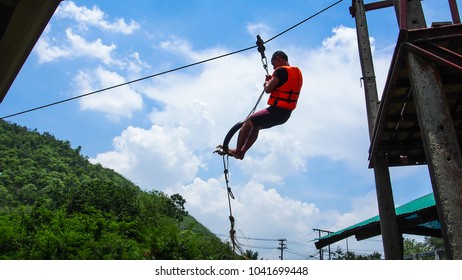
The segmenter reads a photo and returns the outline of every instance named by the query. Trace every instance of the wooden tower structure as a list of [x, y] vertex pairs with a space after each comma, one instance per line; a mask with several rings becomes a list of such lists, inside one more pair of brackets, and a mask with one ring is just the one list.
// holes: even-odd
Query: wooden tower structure
[[[446, 251], [446, 258], [451, 259], [462, 259], [462, 158], [460, 142], [462, 144], [462, 27], [456, 0], [447, 0], [453, 21], [435, 23], [427, 25], [420, 0], [387, 0], [364, 4], [364, 0], [352, 0], [350, 11], [355, 20], [364, 86], [370, 136], [369, 165], [374, 171], [383, 245], [386, 259], [403, 259], [402, 232], [397, 221], [389, 171], [389, 167], [394, 167], [424, 164], [428, 167]], [[399, 27], [399, 34], [382, 96], [379, 101], [367, 25], [366, 11], [394, 7]]]

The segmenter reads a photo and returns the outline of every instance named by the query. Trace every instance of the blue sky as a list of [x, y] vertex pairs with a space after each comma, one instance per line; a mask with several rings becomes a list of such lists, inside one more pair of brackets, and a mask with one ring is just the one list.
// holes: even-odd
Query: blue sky
[[[286, 259], [304, 259], [317, 254], [313, 241], [317, 234], [313, 228], [335, 231], [378, 214], [373, 173], [368, 167], [369, 140], [354, 21], [348, 11], [351, 1], [343, 1], [328, 10], [266, 44], [267, 56], [280, 49], [288, 54], [290, 63], [300, 67], [304, 75], [304, 84], [298, 107], [287, 124], [261, 132], [258, 141], [241, 162], [230, 158], [230, 184], [236, 197], [232, 202], [238, 236], [244, 248], [259, 252], [261, 258], [278, 259], [277, 239], [287, 238]], [[59, 139], [70, 141], [73, 147], [81, 146], [82, 154], [94, 162], [115, 170], [146, 190], [156, 189], [170, 194], [179, 193], [186, 199], [186, 210], [225, 241], [230, 226], [228, 218], [229, 213], [221, 158], [212, 152], [233, 125], [244, 118], [253, 107], [262, 89], [265, 74], [258, 51], [253, 49], [248, 51], [43, 109], [12, 117], [6, 120], [43, 132], [49, 132]], [[307, 0], [279, 1], [239, 1], [206, 0], [184, 1], [63, 1], [25, 64], [0, 107], [1, 117], [155, 74], [255, 45], [256, 34], [266, 40], [336, 2]], [[381, 95], [398, 31], [395, 14], [392, 8], [367, 13], [374, 52], [374, 65]], [[395, 204], [400, 205], [431, 192], [427, 167], [391, 168]], [[444, 0], [422, 1], [428, 24], [434, 21], [450, 21], [448, 3]], [[358, 242], [349, 238], [349, 249], [361, 254], [383, 252], [380, 237]], [[258, 107], [265, 107], [267, 95]], [[345, 241], [336, 245], [346, 249]]]

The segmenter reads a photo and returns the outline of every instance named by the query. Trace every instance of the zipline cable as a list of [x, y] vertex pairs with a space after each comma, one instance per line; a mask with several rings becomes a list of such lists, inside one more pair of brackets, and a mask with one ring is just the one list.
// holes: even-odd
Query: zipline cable
[[[214, 57], [190, 64], [168, 70], [123, 83], [97, 90], [70, 98], [55, 102], [33, 108], [8, 115], [1, 117], [2, 120], [8, 118], [20, 115], [42, 109], [60, 104], [74, 100], [106, 91], [138, 82], [149, 79], [166, 74], [202, 64], [229, 56], [237, 54], [243, 52], [256, 48], [256, 46], [252, 46]], [[264, 43], [267, 43], [271, 41], [293, 29], [324, 12], [338, 4], [344, 0], [339, 0], [307, 18], [265, 41]]]
[[256, 47], [249, 47], [240, 50], [221, 55], [204, 60], [172, 69], [154, 74], [137, 79], [105, 88], [80, 95], [70, 98], [48, 104], [30, 109], [20, 112], [2, 117], [1, 119], [3, 119], [23, 114], [31, 112], [37, 110], [56, 105], [87, 96], [92, 95], [106, 91], [120, 87], [138, 82], [159, 76], [194, 66], [215, 60], [242, 52], [255, 48]]
[[294, 25], [287, 29], [276, 35], [264, 42], [265, 44], [284, 34], [311, 19], [328, 10], [343, 1], [344, 0], [340, 0], [330, 5], [316, 13], [309, 17]]

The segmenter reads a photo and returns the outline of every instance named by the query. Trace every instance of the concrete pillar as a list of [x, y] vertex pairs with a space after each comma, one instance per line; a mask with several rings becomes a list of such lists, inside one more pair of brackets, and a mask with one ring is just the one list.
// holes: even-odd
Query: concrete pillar
[[[374, 169], [378, 206], [385, 259], [403, 259], [402, 242], [402, 236], [399, 231], [396, 215], [390, 177], [386, 155], [377, 155], [374, 160], [375, 164]], [[367, 113], [370, 137], [372, 140], [379, 105], [376, 81], [368, 30], [366, 14], [363, 0], [355, 0], [355, 18], [358, 42], [358, 47], [365, 91]]]
[[380, 218], [380, 222], [383, 246], [384, 249], [385, 259], [390, 260], [403, 260], [403, 239], [398, 226], [390, 177], [386, 155], [381, 154], [377, 154], [374, 159], [375, 164], [374, 169], [377, 193], [377, 198]]
[[441, 79], [437, 67], [415, 54], [409, 51], [408, 60], [411, 82], [419, 124], [436, 202], [446, 251], [446, 256], [450, 259], [462, 259], [462, 155], [446, 98], [442, 89]]

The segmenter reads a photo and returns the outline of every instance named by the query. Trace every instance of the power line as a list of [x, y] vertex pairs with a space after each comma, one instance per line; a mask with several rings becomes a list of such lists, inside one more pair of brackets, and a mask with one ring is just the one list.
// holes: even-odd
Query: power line
[[[249, 237], [240, 237], [238, 238], [249, 240], [266, 241], [276, 242], [280, 240], [278, 239], [261, 238]], [[215, 234], [216, 236], [227, 237], [228, 237], [228, 235], [220, 234]]]
[[[166, 74], [202, 64], [246, 51], [250, 50], [258, 46], [252, 46], [250, 47], [244, 48], [236, 51], [217, 56], [197, 62], [154, 74], [133, 80], [87, 93], [70, 98], [55, 102], [33, 108], [12, 114], [5, 116], [1, 117], [0, 119], [4, 119], [16, 116], [38, 110], [53, 106], [74, 100], [106, 91], [138, 82], [149, 79]], [[344, 0], [340, 0], [336, 2], [294, 25], [289, 28], [265, 41], [264, 44], [269, 42], [284, 34], [309, 20], [315, 17], [338, 4]]]
[[275, 250], [280, 248], [277, 247], [265, 247], [259, 246], [248, 244], [244, 244], [240, 243], [240, 246], [247, 248], [255, 249], [268, 250]]
[[[246, 239], [246, 241], [252, 240], [257, 241], [280, 242], [277, 247], [268, 246], [264, 246], [248, 243], [244, 243], [240, 242], [239, 245], [244, 248], [264, 250], [281, 250], [281, 248], [286, 252], [296, 256], [301, 257], [306, 260], [311, 259], [315, 259], [316, 253], [304, 253], [293, 249], [287, 246], [293, 244], [302, 244], [298, 242], [289, 241], [285, 239], [258, 238], [256, 237], [238, 237], [238, 239]], [[216, 236], [223, 237], [229, 237], [228, 235], [222, 234], [215, 234]], [[282, 240], [287, 243], [280, 244]]]
[[305, 259], [309, 259], [310, 257], [311, 256], [301, 252], [299, 252], [289, 248], [284, 249], [286, 250], [286, 252], [290, 253], [297, 256], [302, 257]]

